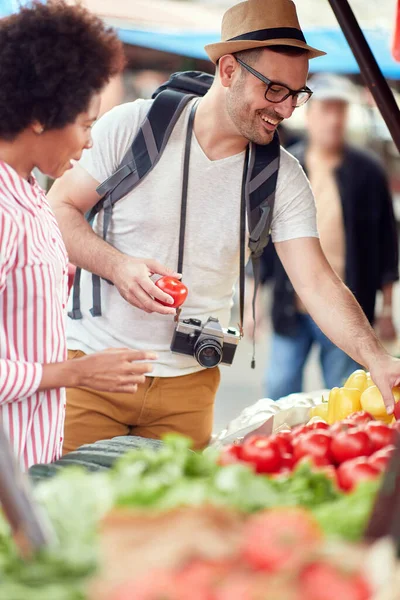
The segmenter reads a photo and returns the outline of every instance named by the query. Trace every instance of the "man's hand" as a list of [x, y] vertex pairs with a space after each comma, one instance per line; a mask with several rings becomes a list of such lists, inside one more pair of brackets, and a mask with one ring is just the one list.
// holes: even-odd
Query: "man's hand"
[[392, 389], [400, 384], [400, 360], [388, 355], [376, 361], [374, 365], [369, 365], [369, 370], [373, 381], [380, 391], [382, 395], [388, 414], [392, 414], [394, 410], [395, 401], [393, 396]]
[[391, 357], [385, 350], [377, 338], [361, 308], [350, 291], [333, 271], [326, 259], [316, 238], [301, 238], [275, 244], [278, 254], [298, 295], [304, 303], [313, 319], [329, 339], [361, 365], [365, 366], [370, 371], [372, 379], [381, 392], [388, 414], [393, 414], [394, 402], [392, 388], [400, 384], [400, 360]]
[[157, 357], [154, 353], [140, 351], [127, 349], [118, 349], [112, 348], [104, 351], [68, 361], [74, 372], [74, 387], [89, 387], [93, 389], [111, 392], [135, 393], [137, 390], [137, 385], [145, 382], [145, 375], [152, 371], [152, 366], [148, 363], [137, 361], [151, 361]]
[[55, 182], [48, 196], [60, 227], [70, 260], [73, 264], [114, 283], [123, 298], [132, 305], [149, 313], [156, 312], [162, 314], [175, 314], [175, 309], [163, 306], [155, 301], [156, 299], [173, 304], [172, 298], [156, 287], [149, 277], [154, 274], [171, 276], [180, 278], [181, 276], [152, 259], [136, 259], [122, 253], [104, 240], [94, 232], [86, 220], [84, 215], [100, 200], [96, 190], [99, 183], [78, 164]]
[[149, 313], [155, 312], [164, 315], [177, 313], [175, 309], [164, 306], [155, 300], [156, 299], [173, 305], [174, 299], [157, 287], [150, 278], [153, 274], [173, 276], [180, 279], [181, 275], [176, 273], [152, 259], [140, 259], [124, 256], [121, 260], [113, 278], [113, 282], [116, 287], [123, 298], [132, 305]]

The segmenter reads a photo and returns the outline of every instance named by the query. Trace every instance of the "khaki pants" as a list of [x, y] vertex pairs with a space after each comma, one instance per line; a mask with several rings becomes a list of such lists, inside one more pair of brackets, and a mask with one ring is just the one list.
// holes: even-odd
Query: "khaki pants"
[[[219, 368], [213, 368], [184, 376], [164, 378], [147, 376], [145, 384], [139, 386], [136, 394], [102, 392], [86, 388], [67, 388], [67, 401], [63, 453], [71, 452], [81, 445], [117, 436], [134, 435], [157, 439], [169, 432], [180, 433], [192, 438], [195, 448], [199, 449], [207, 445], [212, 432], [214, 402], [220, 379]], [[68, 358], [73, 359], [85, 355], [80, 351], [68, 351]]]

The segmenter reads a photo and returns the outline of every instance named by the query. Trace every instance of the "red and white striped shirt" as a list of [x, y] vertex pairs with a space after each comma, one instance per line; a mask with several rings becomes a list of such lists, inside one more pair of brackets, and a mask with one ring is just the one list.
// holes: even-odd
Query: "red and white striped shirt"
[[67, 253], [54, 215], [46, 199], [45, 194], [33, 177], [30, 182], [23, 179], [8, 165], [0, 161], [0, 420], [9, 438], [22, 467], [26, 469], [33, 464], [53, 461], [59, 457], [61, 452], [65, 410], [65, 389], [59, 389], [37, 392], [42, 376], [42, 365], [66, 360], [67, 354], [66, 348], [65, 327], [67, 292]]

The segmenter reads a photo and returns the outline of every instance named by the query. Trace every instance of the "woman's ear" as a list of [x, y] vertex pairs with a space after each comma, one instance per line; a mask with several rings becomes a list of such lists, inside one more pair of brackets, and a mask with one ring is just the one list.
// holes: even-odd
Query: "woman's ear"
[[44, 132], [44, 128], [42, 124], [38, 121], [34, 121], [30, 126], [32, 130], [36, 135], [40, 135]]

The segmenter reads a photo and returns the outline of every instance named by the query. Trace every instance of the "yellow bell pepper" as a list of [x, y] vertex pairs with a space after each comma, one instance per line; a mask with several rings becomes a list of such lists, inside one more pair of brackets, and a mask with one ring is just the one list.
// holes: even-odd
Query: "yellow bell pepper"
[[[383, 421], [390, 424], [393, 420], [393, 416], [387, 414], [385, 405], [381, 393], [375, 384], [364, 391], [361, 396], [361, 408], [371, 414], [375, 419]], [[392, 390], [396, 402], [400, 401], [400, 388], [396, 387]]]
[[369, 372], [366, 373], [367, 376], [366, 381], [366, 385], [365, 389], [367, 389], [372, 386], [375, 385], [371, 377]]
[[337, 387], [333, 387], [335, 388], [332, 388], [329, 394], [328, 401], [328, 424], [331, 425], [335, 422], [335, 417], [337, 401], [339, 388]]
[[361, 401], [360, 403], [361, 393], [359, 389], [344, 388], [338, 388], [336, 387], [331, 390], [328, 401], [328, 423], [331, 424], [344, 419], [352, 413], [361, 410]]
[[317, 405], [310, 410], [310, 419], [314, 418], [312, 417], [317, 417], [327, 422], [328, 422], [328, 402], [321, 402], [323, 403]]
[[344, 388], [351, 389], [358, 389], [362, 393], [368, 386], [370, 380], [370, 376], [362, 369], [358, 369], [352, 373], [344, 384]]

